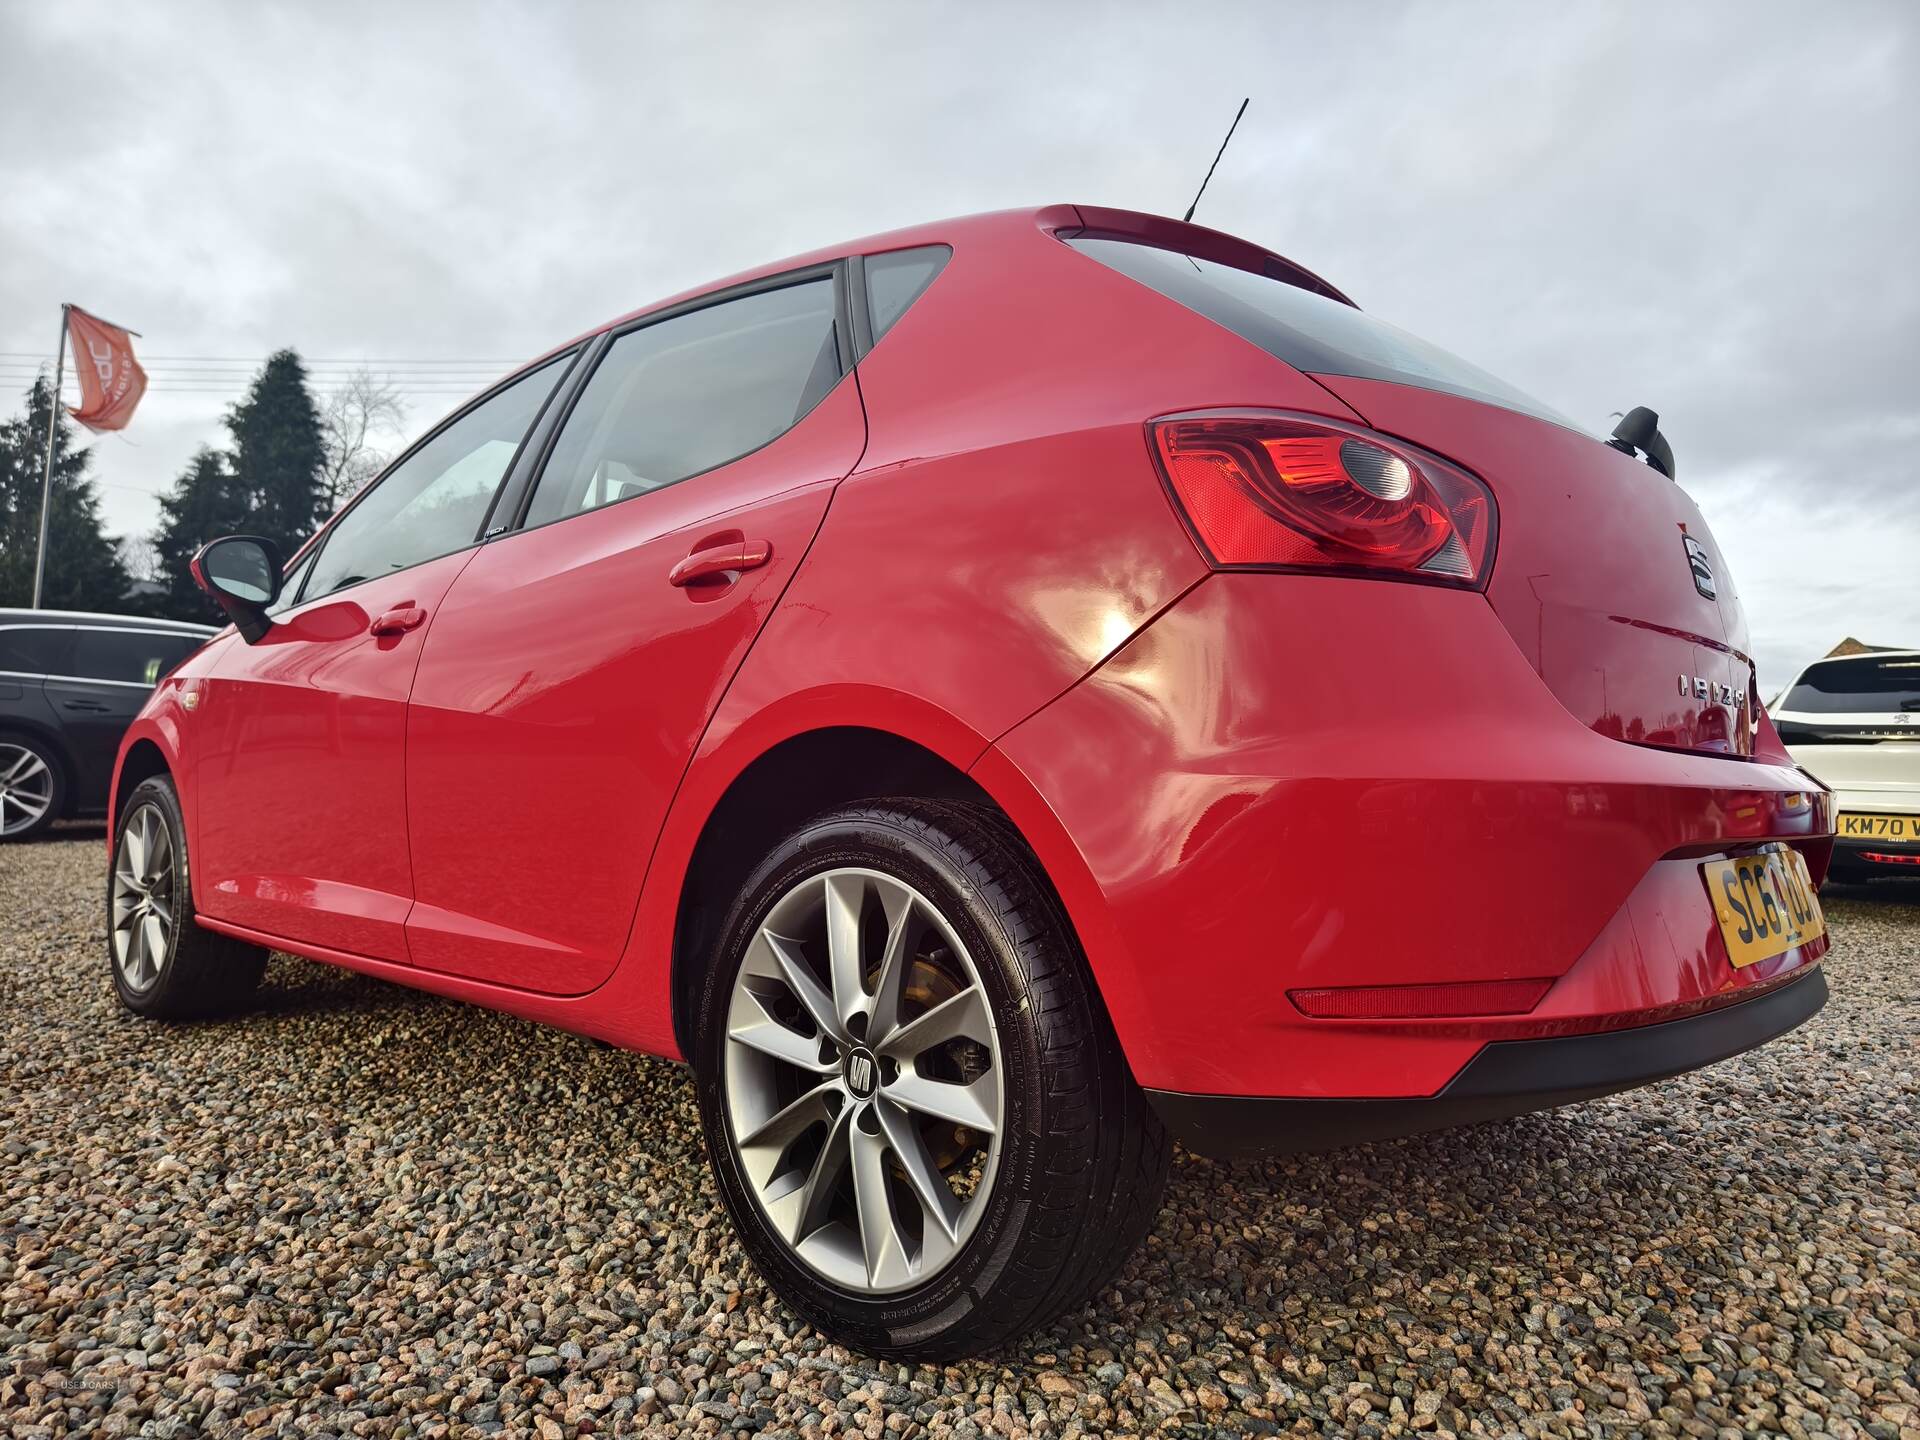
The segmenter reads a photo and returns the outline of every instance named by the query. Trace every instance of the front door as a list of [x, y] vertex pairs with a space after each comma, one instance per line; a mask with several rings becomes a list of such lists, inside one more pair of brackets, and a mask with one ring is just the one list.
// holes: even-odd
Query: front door
[[365, 492], [328, 529], [311, 564], [303, 566], [300, 591], [258, 644], [230, 643], [216, 662], [195, 711], [195, 899], [203, 913], [277, 938], [400, 963], [407, 960], [404, 924], [412, 898], [405, 800], [406, 704], [424, 643], [453, 581], [474, 558], [482, 523], [520, 444], [565, 365], [557, 360], [511, 382], [445, 424]]
[[719, 699], [818, 529], [834, 485], [859, 459], [866, 431], [857, 390], [842, 378], [833, 275], [829, 272], [653, 322], [615, 337], [582, 391], [533, 490], [524, 526], [488, 542], [449, 593], [428, 639], [408, 715], [408, 792], [416, 897], [407, 932], [414, 964], [536, 992], [578, 994], [603, 981], [623, 953], [652, 848], [679, 780]]

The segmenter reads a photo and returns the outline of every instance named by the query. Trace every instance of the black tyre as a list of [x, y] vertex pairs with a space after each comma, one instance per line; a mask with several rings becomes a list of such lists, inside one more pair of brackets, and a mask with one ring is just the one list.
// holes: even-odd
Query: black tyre
[[108, 885], [108, 958], [113, 984], [123, 1004], [142, 1016], [169, 1019], [202, 1017], [235, 1009], [252, 994], [266, 965], [267, 950], [203, 928], [194, 921], [186, 833], [172, 780], [162, 774], [143, 781], [129, 795], [116, 822]]
[[59, 756], [43, 741], [27, 733], [0, 730], [0, 841], [24, 840], [42, 833], [65, 813], [67, 798], [65, 772]]
[[825, 1333], [867, 1353], [926, 1362], [958, 1358], [1013, 1338], [1081, 1305], [1118, 1271], [1149, 1230], [1165, 1188], [1171, 1143], [1132, 1078], [1072, 934], [1031, 853], [1006, 823], [981, 807], [902, 798], [850, 807], [815, 819], [777, 847], [746, 883], [700, 997], [694, 1060], [705, 1135], [721, 1192], [748, 1254], [791, 1309]]

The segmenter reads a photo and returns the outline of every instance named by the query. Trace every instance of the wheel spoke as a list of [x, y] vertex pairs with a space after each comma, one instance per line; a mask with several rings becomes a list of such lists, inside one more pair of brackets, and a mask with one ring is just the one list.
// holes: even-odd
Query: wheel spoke
[[967, 1085], [930, 1079], [910, 1071], [903, 1071], [893, 1083], [885, 1087], [885, 1097], [915, 1112], [956, 1123], [986, 1134], [994, 1134], [999, 1088], [997, 1072], [991, 1071]]
[[810, 1126], [823, 1121], [831, 1121], [837, 1113], [830, 1097], [837, 1093], [837, 1086], [829, 1082], [816, 1086], [783, 1107], [748, 1133], [739, 1137], [739, 1144], [743, 1150], [750, 1148], [769, 1148], [781, 1151]]
[[131, 926], [128, 937], [126, 967], [130, 980], [136, 985], [143, 985], [142, 973], [145, 961], [146, 947], [144, 924], [136, 923]]
[[[10, 784], [25, 775], [29, 764], [37, 762], [38, 758], [31, 750], [15, 749], [16, 758], [10, 762], [4, 772], [0, 774], [0, 780]], [[6, 747], [12, 750], [16, 747]]]
[[911, 1118], [895, 1105], [882, 1101], [875, 1106], [883, 1134], [906, 1175], [928, 1221], [937, 1226], [948, 1241], [956, 1240], [963, 1205], [940, 1172]]
[[867, 1135], [857, 1123], [849, 1127], [848, 1136], [859, 1232], [869, 1285], [877, 1288], [897, 1285], [907, 1275], [907, 1257], [904, 1243], [895, 1223], [888, 1194], [885, 1159], [887, 1144], [881, 1137]]
[[868, 1014], [869, 1004], [863, 982], [863, 969], [860, 951], [860, 919], [865, 886], [860, 876], [830, 873], [824, 883], [824, 903], [829, 969], [833, 1001], [842, 1032], [851, 1033], [854, 1017]]
[[833, 1000], [812, 973], [794, 942], [763, 929], [762, 936], [778, 967], [780, 975], [796, 999], [812, 1018], [822, 1034], [838, 1040], [844, 1036], [844, 1030], [836, 1013]]
[[151, 840], [153, 873], [148, 877], [150, 884], [164, 883], [169, 877], [171, 868], [171, 835], [164, 822], [156, 816], [155, 827]]
[[852, 1127], [852, 1107], [845, 1107], [832, 1122], [804, 1182], [789, 1194], [769, 1204], [770, 1216], [791, 1244], [798, 1245], [829, 1221], [834, 1197], [849, 1160], [848, 1138]]
[[131, 922], [139, 907], [139, 897], [117, 883], [112, 896], [113, 928], [117, 931], [124, 931]]
[[796, 1067], [818, 1074], [829, 1074], [836, 1067], [820, 1059], [818, 1038], [801, 1034], [784, 1024], [767, 1011], [762, 997], [743, 986], [736, 993], [729, 1021], [728, 1038], [749, 1048]]
[[876, 980], [872, 1017], [869, 1028], [870, 1041], [881, 1046], [899, 1025], [899, 1009], [914, 915], [914, 906], [911, 894], [902, 888], [882, 886], [881, 897], [889, 923], [888, 936]]
[[132, 873], [137, 882], [144, 882], [146, 871], [146, 842], [142, 827], [145, 815], [144, 811], [128, 826], [123, 836], [123, 850], [130, 863]]
[[166, 930], [157, 916], [149, 912], [141, 924], [146, 944], [145, 948], [152, 966], [156, 971], [164, 961], [166, 956], [167, 936]]
[[159, 858], [159, 842], [156, 836], [156, 829], [160, 828], [156, 812], [151, 807], [141, 810], [142, 847], [142, 863], [139, 873], [144, 884], [152, 885]]
[[899, 1060], [905, 1060], [957, 1038], [971, 1039], [991, 1049], [992, 1034], [984, 998], [978, 986], [971, 986], [896, 1029], [879, 1047], [881, 1052]]
[[163, 927], [163, 933], [171, 934], [172, 918], [169, 904], [157, 896], [150, 897], [149, 904], [151, 913], [158, 918]]

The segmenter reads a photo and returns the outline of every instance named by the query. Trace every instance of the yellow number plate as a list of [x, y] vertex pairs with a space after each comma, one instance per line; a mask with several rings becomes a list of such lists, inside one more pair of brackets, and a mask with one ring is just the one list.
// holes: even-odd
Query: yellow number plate
[[1839, 816], [1837, 833], [1842, 838], [1870, 839], [1888, 841], [1920, 841], [1920, 816], [1858, 813], [1844, 813]]
[[1752, 855], [1703, 863], [1702, 868], [1732, 966], [1740, 968], [1777, 955], [1808, 942], [1824, 933], [1824, 919], [1805, 862], [1797, 851], [1781, 845]]

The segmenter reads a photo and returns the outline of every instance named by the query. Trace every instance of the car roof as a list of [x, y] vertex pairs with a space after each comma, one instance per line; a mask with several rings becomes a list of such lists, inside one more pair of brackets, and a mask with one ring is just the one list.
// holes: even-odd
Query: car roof
[[1358, 308], [1350, 298], [1303, 265], [1255, 244], [1206, 227], [1144, 212], [1067, 203], [980, 213], [919, 224], [789, 256], [684, 290], [616, 317], [549, 350], [520, 369], [527, 371], [601, 333], [653, 314], [740, 285], [856, 255], [866, 255], [927, 245], [999, 239], [1008, 240], [1033, 231], [1111, 236], [1189, 253], [1268, 276]]
[[16, 609], [0, 608], [0, 626], [27, 624], [50, 625], [85, 625], [106, 628], [125, 628], [161, 631], [185, 635], [212, 636], [219, 627], [169, 619], [98, 612], [34, 609]]

